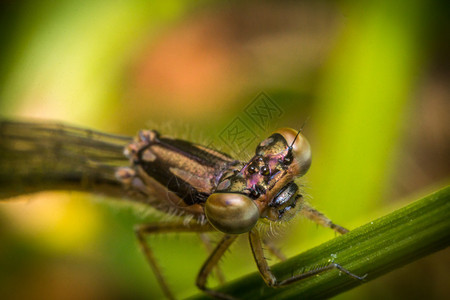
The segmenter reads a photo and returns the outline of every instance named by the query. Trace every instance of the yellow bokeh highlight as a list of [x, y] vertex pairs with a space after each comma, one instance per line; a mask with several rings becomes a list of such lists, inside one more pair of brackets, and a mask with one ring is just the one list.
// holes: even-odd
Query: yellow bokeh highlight
[[88, 201], [82, 194], [62, 192], [44, 192], [38, 194], [22, 196], [8, 203], [8, 205], [2, 205], [2, 211], [7, 215], [8, 221], [20, 235], [24, 235], [40, 248], [57, 252], [71, 253], [80, 251], [83, 252], [85, 248], [92, 244], [100, 229], [102, 220], [98, 214], [93, 204], [89, 205]]

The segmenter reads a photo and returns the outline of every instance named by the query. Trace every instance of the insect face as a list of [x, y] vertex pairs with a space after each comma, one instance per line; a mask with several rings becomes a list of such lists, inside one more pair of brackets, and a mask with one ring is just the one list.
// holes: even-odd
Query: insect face
[[245, 164], [239, 172], [220, 180], [216, 190], [207, 200], [205, 204], [205, 214], [212, 225], [217, 229], [225, 233], [242, 233], [250, 231], [256, 223], [258, 219], [262, 217], [274, 221], [285, 219], [294, 215], [296, 211], [296, 202], [299, 197], [297, 184], [292, 183], [294, 179], [306, 173], [311, 163], [311, 151], [308, 141], [298, 132], [289, 128], [284, 128], [277, 131], [258, 145], [253, 158]]

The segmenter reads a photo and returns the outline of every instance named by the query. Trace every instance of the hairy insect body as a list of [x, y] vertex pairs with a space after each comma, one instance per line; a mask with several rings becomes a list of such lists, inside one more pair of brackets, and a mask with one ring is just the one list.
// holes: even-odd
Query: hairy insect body
[[273, 202], [274, 197], [282, 188], [297, 177], [298, 165], [293, 163], [288, 143], [281, 134], [277, 133], [260, 143], [256, 150], [256, 155], [247, 163], [234, 160], [229, 156], [221, 152], [185, 141], [163, 137], [157, 132], [153, 130], [140, 131], [137, 140], [126, 147], [125, 153], [132, 163], [132, 168], [120, 168], [116, 175], [126, 185], [133, 185], [133, 191], [138, 190], [142, 192], [142, 199], [158, 209], [178, 215], [192, 215], [200, 220], [204, 220], [204, 212], [202, 208], [212, 193], [235, 193], [245, 195], [252, 199], [262, 215], [270, 220], [281, 219], [282, 214], [275, 218], [270, 210], [284, 203], [279, 201]]
[[[278, 282], [271, 272], [263, 253], [262, 246], [265, 241], [261, 239], [257, 224], [260, 219], [265, 223], [287, 221], [300, 211], [306, 211], [304, 216], [344, 234], [347, 230], [334, 224], [322, 214], [303, 203], [299, 189], [294, 180], [307, 172], [311, 163], [311, 151], [308, 141], [300, 132], [286, 127], [277, 131], [258, 145], [254, 156], [247, 162], [235, 160], [225, 154], [210, 148], [185, 141], [161, 136], [158, 132], [151, 130], [141, 131], [135, 141], [126, 147], [125, 154], [130, 160], [131, 166], [117, 169], [116, 176], [127, 189], [139, 194], [136, 198], [164, 212], [194, 218], [198, 222], [170, 223], [158, 223], [142, 225], [136, 228], [136, 233], [145, 256], [152, 267], [167, 298], [174, 298], [163, 276], [145, 236], [152, 234], [172, 232], [207, 232], [216, 230], [225, 234], [200, 270], [196, 283], [200, 289], [217, 298], [233, 299], [228, 295], [206, 288], [207, 278], [226, 250], [240, 234], [248, 233], [251, 247], [257, 266], [263, 278], [269, 286], [282, 286], [333, 268], [343, 268], [336, 264], [325, 267]], [[351, 276], [358, 277], [348, 272]]]

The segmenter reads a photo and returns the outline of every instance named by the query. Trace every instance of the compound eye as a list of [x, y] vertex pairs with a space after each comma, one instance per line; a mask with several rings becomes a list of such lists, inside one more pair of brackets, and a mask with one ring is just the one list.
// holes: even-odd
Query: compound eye
[[208, 220], [213, 226], [213, 227], [222, 232], [229, 234], [239, 234], [249, 232], [256, 224], [260, 216], [258, 208], [252, 199], [244, 195], [235, 193], [213, 193], [208, 198], [205, 205], [205, 213]]
[[292, 146], [290, 153], [286, 157], [286, 165], [295, 164], [299, 169], [299, 176], [304, 175], [308, 170], [310, 166], [311, 162], [311, 149], [308, 141], [302, 134], [295, 130], [291, 128], [283, 128], [274, 132], [283, 136], [286, 141], [288, 146]]

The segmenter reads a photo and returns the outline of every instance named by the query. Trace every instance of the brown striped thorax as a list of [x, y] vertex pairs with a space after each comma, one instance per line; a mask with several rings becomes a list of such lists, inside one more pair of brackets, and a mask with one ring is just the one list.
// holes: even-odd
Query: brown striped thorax
[[301, 197], [298, 191], [298, 186], [293, 182], [296, 178], [305, 174], [309, 168], [311, 161], [311, 151], [308, 141], [301, 133], [289, 128], [283, 128], [275, 132], [257, 146], [254, 156], [247, 162], [235, 160], [226, 154], [206, 147], [181, 140], [161, 136], [158, 132], [151, 130], [141, 131], [135, 141], [126, 147], [125, 153], [132, 163], [131, 167], [119, 169], [116, 176], [127, 186], [139, 191], [141, 200], [160, 210], [171, 213], [196, 218], [203, 223], [208, 222], [219, 231], [231, 234], [238, 234], [250, 231], [262, 217], [270, 221], [280, 221], [288, 219], [294, 215], [301, 205], [297, 203]]

